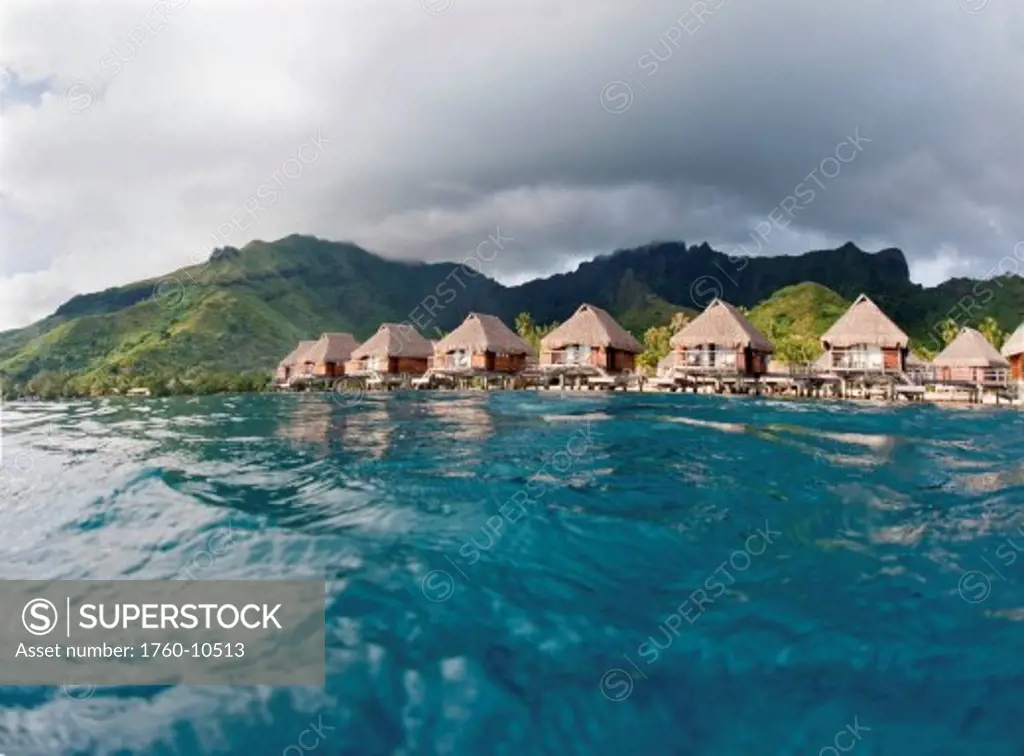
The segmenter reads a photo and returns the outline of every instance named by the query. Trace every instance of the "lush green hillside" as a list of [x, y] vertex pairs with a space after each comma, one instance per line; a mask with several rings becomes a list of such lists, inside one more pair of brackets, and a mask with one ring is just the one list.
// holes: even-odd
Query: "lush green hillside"
[[776, 344], [776, 357], [784, 361], [805, 362], [814, 360], [821, 352], [819, 339], [842, 315], [851, 304], [833, 291], [817, 283], [806, 282], [781, 289], [749, 312], [748, 317], [755, 326]]
[[657, 244], [619, 252], [585, 263], [573, 272], [509, 288], [453, 263], [427, 264], [385, 260], [354, 245], [292, 235], [275, 242], [254, 242], [241, 249], [216, 249], [207, 263], [176, 271], [167, 276], [72, 298], [51, 316], [26, 328], [0, 333], [0, 372], [16, 385], [43, 374], [48, 384], [59, 385], [73, 375], [79, 387], [171, 380], [204, 372], [237, 373], [248, 370], [268, 370], [302, 338], [313, 338], [325, 331], [350, 331], [358, 338], [368, 337], [382, 321], [412, 321], [429, 336], [452, 329], [471, 310], [495, 313], [511, 324], [520, 312], [529, 312], [538, 325], [565, 320], [584, 301], [606, 308], [639, 338], [653, 326], [666, 325], [675, 313], [693, 316], [714, 294], [751, 310], [751, 319], [781, 346], [780, 355], [794, 359], [816, 351], [816, 339], [861, 291], [870, 294], [914, 339], [924, 342], [951, 313], [961, 324], [992, 316], [1009, 332], [1024, 318], [1024, 278], [1007, 277], [986, 283], [957, 278], [929, 290], [911, 283], [906, 262], [898, 249], [869, 254], [851, 244], [794, 257], [733, 259], [704, 245], [688, 248], [682, 243]]
[[427, 265], [387, 261], [354, 246], [294, 236], [272, 244], [254, 243], [243, 249], [218, 249], [207, 264], [181, 269], [165, 277], [70, 299], [50, 318], [28, 328], [0, 334], [0, 371], [19, 382], [44, 371], [78, 374], [106, 374], [183, 373], [193, 369], [234, 371], [270, 368], [301, 339], [314, 337], [324, 331], [351, 331], [359, 337], [369, 336], [383, 320], [404, 320], [429, 294], [438, 297], [437, 285], [457, 271], [447, 284], [453, 292], [443, 297], [460, 303], [436, 308], [432, 319], [421, 309], [420, 323], [450, 329], [464, 317], [463, 306], [481, 307], [500, 286], [480, 275], [471, 276], [454, 264]]

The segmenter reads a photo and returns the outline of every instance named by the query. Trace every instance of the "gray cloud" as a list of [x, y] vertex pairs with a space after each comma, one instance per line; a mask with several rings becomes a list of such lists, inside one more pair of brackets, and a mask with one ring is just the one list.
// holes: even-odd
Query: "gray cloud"
[[[209, 252], [217, 232], [235, 225], [226, 241], [234, 245], [298, 232], [355, 241], [384, 255], [432, 260], [460, 259], [497, 228], [515, 239], [486, 271], [507, 282], [567, 269], [594, 254], [659, 239], [707, 240], [721, 249], [755, 248], [749, 234], [778, 218], [760, 254], [788, 254], [852, 240], [864, 246], [901, 246], [917, 279], [930, 284], [951, 274], [984, 276], [1024, 235], [1016, 209], [1024, 198], [1024, 114], [1015, 93], [1024, 72], [1024, 12], [1004, 0], [879, 0], [794, 0], [781, 4], [725, 1], [619, 3], [385, 0], [262, 6], [174, 2], [161, 20], [148, 5], [88, 6], [59, 3], [61, 23], [54, 22], [54, 4], [23, 1], [5, 6], [0, 45], [19, 81], [47, 81], [51, 88], [0, 113], [0, 239], [0, 327], [21, 325], [52, 310], [67, 291], [93, 290], [166, 271]], [[778, 208], [816, 170], [815, 200], [786, 215]], [[286, 163], [318, 129], [330, 140], [311, 162]], [[853, 161], [824, 163], [847, 137], [859, 133], [866, 140]], [[273, 202], [261, 201], [255, 219], [238, 210], [270, 181], [277, 189]]]

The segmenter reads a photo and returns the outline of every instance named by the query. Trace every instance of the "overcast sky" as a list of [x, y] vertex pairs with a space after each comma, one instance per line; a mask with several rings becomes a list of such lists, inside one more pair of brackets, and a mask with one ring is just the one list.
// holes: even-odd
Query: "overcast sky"
[[898, 245], [908, 254], [916, 281], [932, 285], [952, 274], [985, 277], [1024, 237], [1024, 5], [1017, 0], [681, 0], [418, 0], [75, 2], [4, 0], [0, 22], [0, 329], [23, 325], [48, 314], [69, 296], [160, 274], [207, 256], [214, 246], [302, 233], [358, 243], [388, 257], [459, 260], [497, 230], [512, 239], [485, 271], [506, 283], [573, 268], [580, 261], [616, 248], [669, 239], [785, 255], [853, 240], [869, 250]]

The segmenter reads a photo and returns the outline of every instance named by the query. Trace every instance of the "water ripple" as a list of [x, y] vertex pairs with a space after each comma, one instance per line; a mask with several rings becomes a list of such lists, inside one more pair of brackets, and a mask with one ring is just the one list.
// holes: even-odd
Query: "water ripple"
[[9, 405], [5, 408], [0, 512], [5, 578], [258, 579], [312, 576], [328, 582], [328, 680], [325, 688], [0, 688], [0, 752], [11, 754], [280, 754], [313, 724], [325, 735], [311, 754], [815, 754], [856, 718], [866, 728], [857, 754], [1017, 754], [1024, 735], [1018, 709], [1024, 608], [1024, 415], [1018, 412], [650, 395], [439, 392], [371, 395], [345, 408], [318, 394]]

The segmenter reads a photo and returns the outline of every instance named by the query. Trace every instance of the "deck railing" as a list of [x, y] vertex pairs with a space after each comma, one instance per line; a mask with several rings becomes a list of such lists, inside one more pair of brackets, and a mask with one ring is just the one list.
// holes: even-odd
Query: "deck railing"
[[979, 377], [982, 384], [989, 385], [995, 385], [999, 386], [1008, 385], [1010, 381], [1010, 371], [1007, 369], [998, 368], [996, 369], [984, 369]]
[[438, 370], [469, 370], [472, 366], [472, 355], [468, 352], [454, 352], [441, 355], [435, 355], [432, 367]]
[[699, 351], [695, 350], [685, 352], [679, 356], [675, 365], [675, 371], [680, 372], [734, 372], [739, 369], [740, 364], [737, 358], [737, 353], [733, 350], [713, 350]]
[[1011, 382], [1010, 370], [1002, 368], [949, 368], [937, 367], [934, 372], [929, 382], [949, 384], [979, 385], [992, 386], [1008, 386]]
[[882, 352], [865, 350], [845, 350], [831, 353], [831, 370], [836, 371], [879, 372], [900, 372], [902, 368], [898, 366], [887, 366]]
[[590, 365], [590, 353], [569, 352], [558, 351], [550, 353], [550, 365]]
[[556, 350], [550, 352], [550, 365], [566, 365], [570, 366], [579, 365], [592, 365], [591, 361], [593, 350], [589, 347], [567, 347], [562, 349]]

